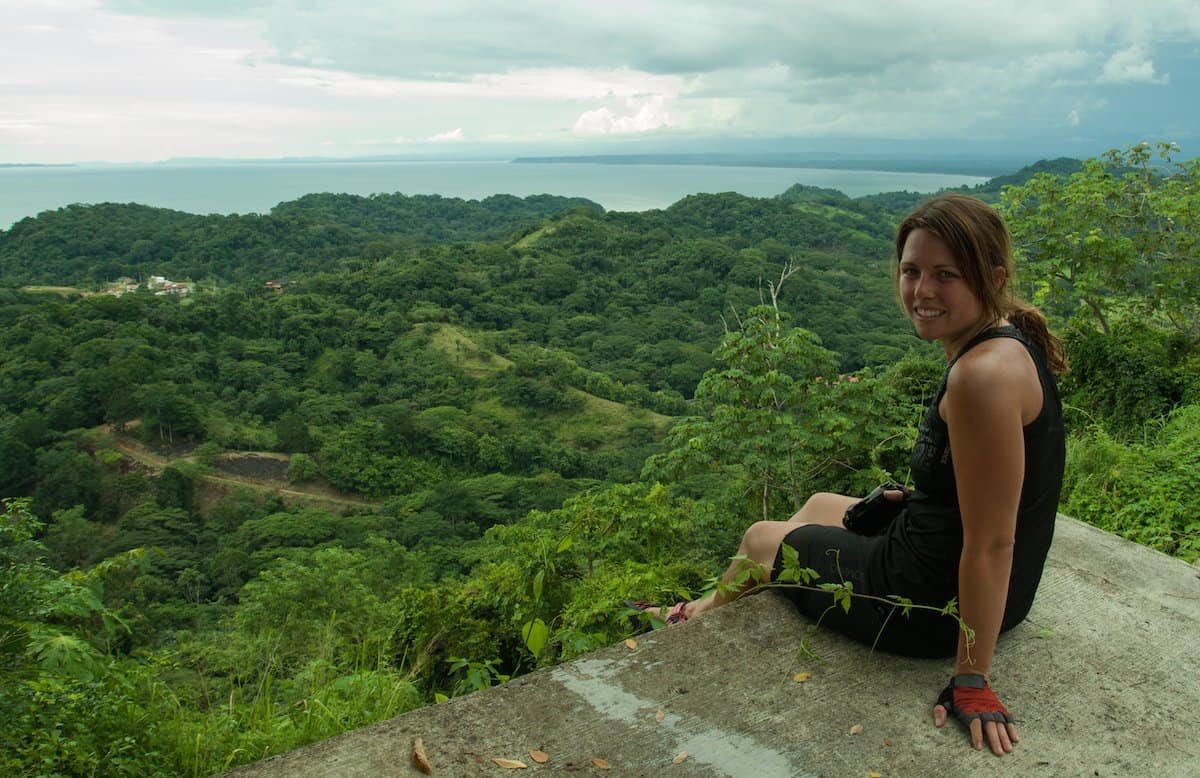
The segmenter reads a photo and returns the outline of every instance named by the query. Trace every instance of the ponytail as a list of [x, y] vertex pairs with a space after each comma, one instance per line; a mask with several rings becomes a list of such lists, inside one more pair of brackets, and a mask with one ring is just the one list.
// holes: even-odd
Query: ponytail
[[1037, 308], [1014, 297], [1010, 297], [1006, 302], [1004, 316], [1030, 341], [1039, 348], [1045, 357], [1050, 368], [1056, 373], [1066, 373], [1069, 369], [1063, 346], [1059, 338], [1050, 332], [1046, 318]]

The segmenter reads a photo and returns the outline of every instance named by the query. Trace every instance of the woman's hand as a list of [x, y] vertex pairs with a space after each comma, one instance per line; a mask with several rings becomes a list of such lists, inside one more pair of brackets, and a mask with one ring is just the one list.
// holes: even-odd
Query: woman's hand
[[986, 739], [992, 752], [998, 756], [1013, 752], [1013, 744], [1019, 741], [1018, 733], [1007, 711], [983, 676], [972, 674], [961, 674], [952, 678], [950, 683], [943, 691], [933, 709], [934, 723], [939, 729], [944, 726], [951, 712], [968, 728], [972, 746], [977, 750], [981, 750]]

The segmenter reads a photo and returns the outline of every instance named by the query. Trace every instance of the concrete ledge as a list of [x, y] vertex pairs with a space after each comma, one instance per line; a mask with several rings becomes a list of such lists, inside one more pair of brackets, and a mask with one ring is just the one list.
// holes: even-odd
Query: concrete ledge
[[[992, 681], [1017, 719], [1022, 738], [1014, 754], [1002, 759], [971, 749], [957, 723], [938, 731], [931, 724], [930, 709], [949, 672], [949, 661], [905, 659], [871, 651], [824, 630], [811, 641], [823, 661], [806, 660], [796, 652], [808, 624], [783, 597], [770, 593], [746, 599], [686, 624], [640, 636], [634, 650], [620, 644], [491, 689], [420, 710], [234, 771], [236, 776], [418, 776], [409, 756], [414, 737], [422, 737], [437, 777], [512, 774], [491, 762], [491, 757], [518, 759], [529, 765], [527, 773], [639, 776], [859, 776], [955, 776], [967, 774], [1025, 776], [1200, 776], [1200, 574], [1194, 567], [1062, 516], [1036, 603], [1028, 620], [1002, 638]], [[534, 748], [551, 756], [544, 766], [528, 758]], [[812, 679], [800, 685], [791, 679], [798, 670], [812, 672]], [[591, 758], [604, 758], [612, 769], [596, 769]], [[684, 750], [689, 757], [676, 766], [671, 759]]]

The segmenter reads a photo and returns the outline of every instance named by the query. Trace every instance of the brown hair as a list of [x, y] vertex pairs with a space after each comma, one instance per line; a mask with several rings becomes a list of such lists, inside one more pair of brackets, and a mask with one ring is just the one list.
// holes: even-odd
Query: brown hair
[[[945, 243], [955, 258], [968, 286], [980, 301], [985, 313], [994, 321], [1006, 318], [1043, 352], [1051, 368], [1056, 372], [1066, 372], [1067, 364], [1061, 341], [1049, 331], [1046, 317], [1035, 307], [1013, 295], [1014, 268], [1010, 234], [1003, 220], [995, 210], [979, 199], [963, 195], [947, 194], [928, 200], [914, 208], [899, 225], [895, 239], [896, 275], [897, 283], [899, 276], [899, 261], [908, 237], [914, 230], [923, 229], [935, 235]], [[997, 283], [994, 267], [1004, 267], [1004, 279]]]

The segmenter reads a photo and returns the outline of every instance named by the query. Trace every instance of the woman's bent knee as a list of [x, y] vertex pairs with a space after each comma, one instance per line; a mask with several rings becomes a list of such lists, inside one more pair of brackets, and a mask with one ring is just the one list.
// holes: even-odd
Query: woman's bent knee
[[743, 536], [740, 552], [746, 556], [764, 565], [772, 565], [779, 546], [788, 533], [797, 527], [786, 522], [772, 521], [759, 521], [749, 526]]

